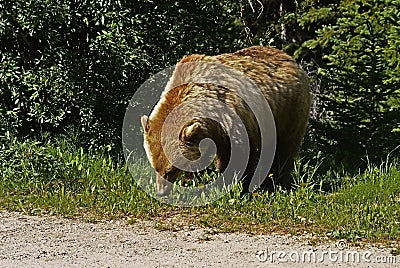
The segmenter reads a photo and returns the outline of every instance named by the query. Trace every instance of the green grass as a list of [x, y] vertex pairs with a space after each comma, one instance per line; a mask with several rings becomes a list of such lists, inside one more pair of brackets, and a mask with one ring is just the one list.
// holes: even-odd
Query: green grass
[[[27, 140], [23, 142], [9, 138], [3, 143], [0, 153], [0, 209], [6, 210], [21, 211], [27, 214], [47, 214], [81, 218], [90, 221], [105, 219], [128, 219], [133, 222], [141, 219], [154, 220], [161, 229], [179, 228], [188, 224], [194, 224], [205, 227], [209, 227], [219, 232], [269, 233], [273, 232], [297, 234], [312, 233], [321, 238], [346, 239], [353, 242], [362, 241], [387, 243], [400, 240], [400, 164], [393, 160], [390, 165], [383, 165], [379, 167], [370, 166], [367, 170], [353, 177], [330, 172], [318, 175], [318, 164], [302, 163], [297, 164], [295, 173], [297, 189], [289, 193], [278, 190], [272, 193], [260, 192], [240, 197], [240, 185], [235, 187], [230, 193], [212, 204], [201, 207], [183, 208], [166, 205], [150, 197], [136, 186], [135, 181], [122, 160], [111, 159], [105, 147], [95, 151], [87, 151], [60, 143], [41, 143]], [[133, 168], [134, 178], [147, 179], [153, 174], [144, 161]], [[323, 191], [323, 181], [335, 181], [335, 191], [328, 193]]]

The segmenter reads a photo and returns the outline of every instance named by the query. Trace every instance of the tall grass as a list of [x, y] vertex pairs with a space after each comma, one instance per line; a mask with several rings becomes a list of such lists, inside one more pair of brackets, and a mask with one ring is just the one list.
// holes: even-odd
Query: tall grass
[[[123, 161], [118, 161], [109, 156], [107, 148], [100, 148], [96, 150], [86, 150], [61, 142], [51, 143], [28, 140], [20, 141], [14, 138], [9, 137], [3, 142], [0, 154], [0, 206], [7, 209], [16, 210], [21, 210], [29, 214], [41, 212], [71, 216], [82, 213], [101, 214], [112, 216], [121, 213], [131, 212], [138, 217], [151, 216], [160, 205], [136, 187], [135, 182]], [[150, 170], [143, 165], [137, 165], [137, 173], [141, 176], [147, 176]]]

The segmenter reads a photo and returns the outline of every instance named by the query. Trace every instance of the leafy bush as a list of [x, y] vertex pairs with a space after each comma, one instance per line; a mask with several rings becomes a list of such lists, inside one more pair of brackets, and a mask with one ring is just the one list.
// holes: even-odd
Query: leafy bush
[[400, 107], [398, 101], [400, 97], [400, 64], [398, 56], [400, 52], [400, 13], [399, 9], [400, 1], [373, 0], [349, 1], [342, 1], [336, 6], [325, 7], [318, 10], [312, 9], [298, 20], [305, 26], [322, 17], [315, 14], [325, 14], [328, 8], [330, 14], [335, 14], [336, 22], [320, 27], [317, 38], [306, 41], [297, 52], [298, 56], [310, 51], [323, 51], [324, 56], [320, 63], [317, 76], [321, 83], [316, 96], [319, 105], [311, 123], [313, 130], [312, 134], [315, 142], [320, 149], [335, 155], [345, 163], [353, 164], [358, 162], [361, 156], [368, 155], [370, 161], [378, 163], [382, 160], [400, 144], [398, 118], [400, 118]]
[[18, 0], [1, 2], [0, 25], [0, 47], [1, 51], [0, 80], [0, 128], [3, 131], [9, 130], [21, 136], [37, 136], [44, 132], [61, 133], [67, 128], [80, 133], [81, 145], [90, 146], [96, 143], [105, 144], [118, 141], [124, 113], [127, 103], [134, 92], [152, 73], [174, 63], [185, 54], [194, 53], [217, 53], [235, 46], [229, 33], [238, 32], [224, 5], [217, 1], [196, 2], [188, 4], [184, 1], [165, 1], [159, 4], [149, 0], [141, 1], [65, 1]]

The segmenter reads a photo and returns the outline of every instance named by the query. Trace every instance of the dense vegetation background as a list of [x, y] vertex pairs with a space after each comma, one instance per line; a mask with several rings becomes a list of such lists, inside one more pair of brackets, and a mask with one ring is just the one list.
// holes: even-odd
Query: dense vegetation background
[[36, 144], [58, 139], [82, 149], [107, 148], [115, 155], [119, 155], [121, 130], [124, 113], [129, 100], [135, 91], [150, 75], [176, 63], [182, 56], [193, 53], [216, 54], [233, 51], [252, 45], [270, 45], [284, 50], [295, 57], [311, 77], [314, 96], [310, 125], [302, 153], [309, 159], [324, 156], [326, 166], [338, 165], [357, 169], [368, 161], [379, 163], [387, 157], [399, 155], [400, 127], [400, 0], [301, 0], [297, 1], [245, 0], [240, 1], [210, 0], [201, 1], [103, 0], [96, 1], [74, 0], [63, 1], [47, 0], [5, 0], [0, 3], [0, 134], [3, 159], [14, 157], [15, 143], [29, 141]]

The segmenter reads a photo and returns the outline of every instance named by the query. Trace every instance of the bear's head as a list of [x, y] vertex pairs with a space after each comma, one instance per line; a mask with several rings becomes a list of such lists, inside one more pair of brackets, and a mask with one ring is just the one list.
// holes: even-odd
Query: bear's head
[[[217, 170], [226, 167], [224, 159], [230, 157], [218, 149], [223, 148], [223, 152], [230, 152], [230, 148], [229, 139], [219, 123], [211, 119], [205, 118], [194, 118], [185, 124], [180, 131], [178, 141], [172, 137], [166, 137], [166, 141], [162, 146], [161, 135], [162, 124], [151, 120], [144, 114], [141, 119], [142, 126], [144, 131], [144, 146], [147, 156], [151, 165], [155, 170], [157, 174], [156, 178], [157, 192], [158, 196], [165, 196], [169, 194], [171, 190], [171, 183], [175, 182], [178, 177], [184, 172], [175, 166], [178, 161], [182, 161], [182, 156], [185, 164], [178, 165], [181, 166], [185, 165], [185, 170], [190, 172], [202, 170], [210, 164], [217, 153], [216, 162]], [[172, 150], [179, 148], [179, 154]], [[168, 159], [165, 152], [167, 152], [171, 159]]]
[[[146, 116], [142, 116], [141, 122], [144, 132], [144, 147], [151, 166], [156, 170], [156, 175], [157, 194], [160, 196], [165, 196], [169, 194], [171, 190], [171, 183], [175, 182], [178, 177], [184, 172], [172, 164], [171, 161], [176, 164], [176, 161], [182, 161], [181, 155], [185, 157], [183, 164], [177, 166], [185, 166], [185, 171], [195, 171], [204, 169], [204, 165], [216, 156], [215, 146], [212, 145], [214, 136], [218, 133], [214, 127], [215, 122], [210, 122], [210, 119], [195, 118], [186, 123], [179, 132], [179, 139], [172, 137], [168, 137], [168, 132], [163, 145], [161, 139], [162, 122], [158, 122], [151, 120]], [[179, 148], [180, 152], [174, 152], [175, 148]], [[165, 152], [168, 152], [169, 160]], [[200, 161], [195, 162], [201, 157]]]

